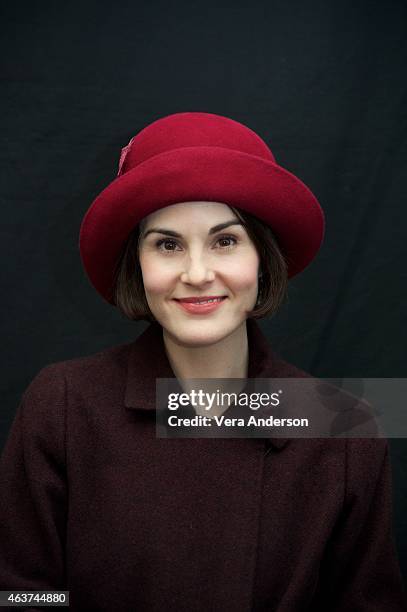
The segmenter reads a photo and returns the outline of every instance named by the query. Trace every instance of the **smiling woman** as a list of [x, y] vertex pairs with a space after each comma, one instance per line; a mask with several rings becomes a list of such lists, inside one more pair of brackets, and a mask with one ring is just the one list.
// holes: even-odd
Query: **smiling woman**
[[[215, 237], [219, 249], [227, 252], [239, 245], [239, 237], [243, 232], [245, 241], [251, 241], [259, 256], [258, 292], [255, 308], [247, 314], [253, 318], [271, 317], [278, 309], [286, 296], [287, 286], [287, 266], [271, 228], [249, 213], [232, 206], [222, 205], [225, 218], [231, 216], [233, 225], [228, 222], [212, 227], [208, 232], [208, 237]], [[140, 222], [130, 234], [124, 245], [115, 274], [115, 303], [125, 316], [132, 320], [146, 319], [156, 321], [147, 303], [139, 257], [140, 253], [139, 249], [141, 237], [145, 240], [147, 236], [145, 229], [148, 221], [153, 215], [149, 215]], [[157, 237], [156, 248], [162, 252], [183, 251], [181, 245], [170, 238], [181, 238], [180, 233], [163, 228], [155, 228], [157, 234], [168, 235], [168, 239]], [[178, 213], [176, 220], [177, 228], [182, 218], [182, 212], [191, 208], [194, 203], [174, 204]], [[219, 204], [207, 202], [196, 203], [210, 212], [220, 210]], [[209, 219], [205, 218], [205, 226]], [[229, 228], [228, 234], [223, 232]], [[167, 211], [171, 206], [161, 211]], [[235, 225], [238, 220], [239, 225]]]
[[[269, 435], [263, 438], [219, 438], [163, 439], [156, 437], [156, 381], [163, 379], [218, 379], [296, 379], [310, 376], [275, 355], [255, 319], [273, 316], [285, 298], [288, 279], [303, 270], [316, 256], [323, 237], [324, 217], [316, 197], [300, 180], [278, 165], [266, 143], [248, 127], [231, 119], [210, 113], [186, 112], [158, 119], [138, 133], [121, 152], [118, 177], [100, 193], [85, 215], [80, 231], [80, 251], [85, 271], [98, 293], [132, 320], [145, 319], [150, 325], [136, 340], [92, 355], [44, 366], [25, 392], [0, 461], [0, 590], [70, 590], [70, 610], [208, 612], [390, 611], [407, 610], [392, 534], [390, 462], [387, 442], [382, 439], [291, 439]], [[179, 411], [172, 419], [211, 427], [211, 420], [197, 413], [183, 419]], [[227, 408], [219, 419], [242, 429]]]
[[[216, 359], [209, 360], [209, 349], [199, 351], [201, 363], [195, 361], [194, 367], [199, 369], [199, 377], [246, 377], [248, 359], [246, 319], [272, 315], [283, 300], [287, 285], [287, 273], [285, 261], [270, 229], [250, 215], [221, 203], [211, 202], [187, 202], [172, 205], [148, 215], [127, 241], [118, 267], [116, 279], [116, 304], [131, 319], [148, 318], [161, 324], [167, 352], [175, 367], [175, 352], [182, 346], [211, 347]], [[177, 372], [181, 378], [193, 377], [194, 372], [188, 367], [189, 377], [185, 369], [192, 362], [179, 354]], [[242, 360], [238, 364], [230, 360], [230, 352], [240, 351]], [[203, 366], [210, 361], [213, 366]], [[220, 354], [223, 348], [224, 359]]]

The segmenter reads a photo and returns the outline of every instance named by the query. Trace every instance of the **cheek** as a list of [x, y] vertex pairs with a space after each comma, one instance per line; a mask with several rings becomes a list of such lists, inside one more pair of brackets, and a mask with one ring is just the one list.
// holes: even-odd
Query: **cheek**
[[227, 269], [226, 275], [231, 285], [233, 285], [234, 289], [242, 291], [257, 290], [258, 272], [259, 259], [255, 256], [250, 258], [245, 258], [239, 261], [231, 262]]
[[142, 273], [144, 287], [146, 294], [157, 295], [164, 293], [168, 290], [171, 284], [171, 274], [165, 265], [157, 265], [157, 261], [153, 258], [145, 257], [140, 257], [140, 265]]

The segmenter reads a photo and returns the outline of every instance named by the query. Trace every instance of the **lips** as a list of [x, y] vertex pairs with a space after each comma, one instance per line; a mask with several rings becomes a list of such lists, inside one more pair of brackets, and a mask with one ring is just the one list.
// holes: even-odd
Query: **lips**
[[227, 300], [227, 296], [196, 296], [188, 298], [174, 299], [174, 301], [182, 310], [190, 315], [209, 315], [222, 307], [222, 304]]
[[227, 298], [225, 297], [227, 296], [198, 296], [200, 297], [179, 298], [175, 298], [177, 302], [194, 304], [209, 303], [214, 303], [219, 302]]

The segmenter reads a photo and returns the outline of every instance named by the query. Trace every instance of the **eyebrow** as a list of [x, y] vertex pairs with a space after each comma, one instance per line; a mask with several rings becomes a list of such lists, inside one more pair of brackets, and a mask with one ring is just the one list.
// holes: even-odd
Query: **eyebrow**
[[[182, 234], [179, 233], [173, 230], [162, 228], [152, 228], [143, 233], [143, 239], [149, 234], [154, 232], [174, 237], [182, 238]], [[236, 219], [235, 219], [216, 225], [209, 229], [208, 234], [209, 236], [221, 230], [233, 225], [242, 225], [242, 222]]]

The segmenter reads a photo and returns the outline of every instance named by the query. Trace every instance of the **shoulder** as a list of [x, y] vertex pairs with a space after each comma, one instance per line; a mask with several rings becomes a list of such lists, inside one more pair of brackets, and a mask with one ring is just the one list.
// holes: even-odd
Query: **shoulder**
[[[328, 425], [331, 432], [337, 431], [337, 435], [294, 440], [293, 449], [301, 450], [315, 461], [328, 462], [341, 480], [345, 482], [348, 496], [373, 493], [373, 489], [380, 478], [388, 478], [390, 458], [388, 439], [381, 437], [376, 421], [372, 416], [372, 407], [362, 398], [356, 396], [345, 389], [337, 387], [325, 380], [320, 379], [281, 358], [279, 354], [272, 352], [272, 377], [304, 380], [299, 387], [295, 386], [292, 392], [298, 402], [298, 391], [306, 390], [306, 396], [311, 398], [310, 415], [321, 417], [321, 430], [325, 432]], [[301, 400], [302, 409], [308, 405]], [[319, 411], [311, 411], [319, 406]], [[290, 381], [285, 384], [290, 388]], [[327, 419], [326, 423], [322, 419], [323, 417]], [[360, 422], [362, 414], [364, 420]], [[357, 437], [358, 432], [361, 437]]]
[[132, 347], [133, 343], [128, 343], [101, 350], [93, 354], [48, 364], [37, 373], [31, 381], [22, 396], [23, 404], [29, 403], [39, 405], [53, 402], [56, 406], [64, 401], [68, 391], [83, 390], [100, 385], [101, 381], [108, 385], [111, 379], [117, 379], [118, 375], [125, 375], [127, 370], [128, 357]]
[[24, 395], [42, 392], [51, 388], [64, 386], [66, 382], [73, 380], [76, 384], [94, 377], [97, 379], [102, 379], [110, 374], [116, 374], [121, 371], [125, 371], [127, 366], [129, 353], [130, 353], [133, 343], [128, 343], [107, 348], [92, 354], [47, 364], [37, 373], [27, 388]]

